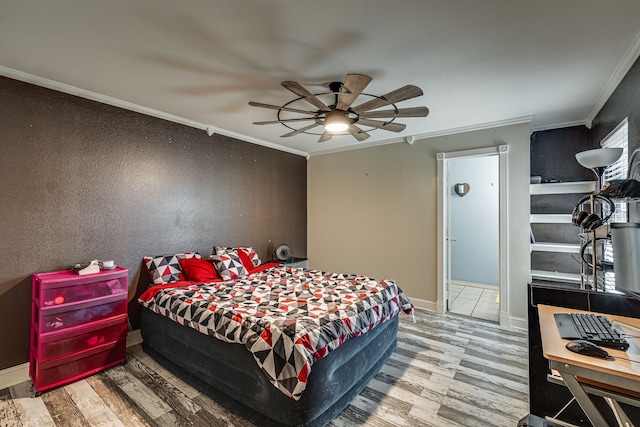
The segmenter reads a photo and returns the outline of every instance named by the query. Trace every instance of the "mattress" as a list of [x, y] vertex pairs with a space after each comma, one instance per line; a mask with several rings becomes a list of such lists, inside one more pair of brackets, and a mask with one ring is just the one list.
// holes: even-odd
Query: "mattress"
[[413, 307], [400, 288], [392, 280], [375, 280], [362, 275], [349, 275], [291, 268], [279, 266], [228, 281], [170, 287], [152, 288], [140, 297], [140, 301], [145, 307], [178, 323], [225, 342], [243, 344], [273, 385], [286, 395], [297, 401], [304, 393], [309, 375], [313, 370], [314, 364], [348, 341], [382, 325], [403, 311], [411, 313]]
[[141, 329], [144, 350], [172, 373], [222, 405], [261, 426], [324, 426], [343, 410], [377, 373], [395, 349], [399, 316], [395, 316], [365, 333], [346, 341], [339, 347], [314, 363], [304, 392], [298, 400], [288, 397], [271, 384], [264, 372], [255, 362], [253, 356], [243, 344], [229, 343], [201, 333], [195, 329], [178, 324], [174, 320], [143, 308], [141, 315]]

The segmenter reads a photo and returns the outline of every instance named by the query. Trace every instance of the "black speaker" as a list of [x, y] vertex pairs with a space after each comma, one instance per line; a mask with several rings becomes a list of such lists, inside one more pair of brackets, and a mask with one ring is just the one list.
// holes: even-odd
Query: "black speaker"
[[[593, 195], [593, 196], [587, 196], [581, 199], [576, 205], [572, 213], [572, 223], [588, 231], [592, 231], [605, 224], [615, 211], [615, 204], [608, 198], [601, 195]], [[609, 207], [609, 212], [605, 217], [601, 218], [598, 214], [586, 212], [587, 211], [582, 210], [582, 204], [588, 201], [590, 201], [591, 197], [595, 200], [599, 200], [601, 204], [606, 203]]]

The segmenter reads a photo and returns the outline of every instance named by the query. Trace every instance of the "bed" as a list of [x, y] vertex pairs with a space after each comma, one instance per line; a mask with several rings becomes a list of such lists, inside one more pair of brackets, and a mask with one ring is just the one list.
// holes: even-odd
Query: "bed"
[[243, 274], [201, 283], [183, 280], [152, 286], [138, 300], [145, 308], [141, 314], [141, 329], [144, 350], [174, 374], [229, 409], [262, 426], [323, 426], [340, 413], [380, 369], [395, 349], [399, 312], [412, 313], [412, 304], [393, 281], [372, 279], [361, 275], [348, 275], [295, 268], [274, 264], [266, 264], [247, 269]]

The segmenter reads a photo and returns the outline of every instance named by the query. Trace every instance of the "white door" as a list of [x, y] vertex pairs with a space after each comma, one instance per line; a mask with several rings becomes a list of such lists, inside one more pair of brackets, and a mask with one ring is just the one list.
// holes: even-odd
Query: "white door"
[[439, 259], [440, 285], [438, 303], [443, 305], [443, 310], [499, 322], [501, 315], [508, 308], [500, 303], [506, 301], [506, 289], [501, 286], [506, 280], [506, 216], [506, 187], [502, 189], [502, 181], [506, 179], [506, 160], [507, 146], [454, 153], [438, 153], [440, 183], [439, 190]]
[[450, 159], [449, 175], [450, 179], [449, 189], [450, 205], [449, 213], [452, 244], [451, 258], [452, 270], [451, 277], [454, 282], [460, 282], [497, 287], [499, 272], [499, 182], [498, 155]]

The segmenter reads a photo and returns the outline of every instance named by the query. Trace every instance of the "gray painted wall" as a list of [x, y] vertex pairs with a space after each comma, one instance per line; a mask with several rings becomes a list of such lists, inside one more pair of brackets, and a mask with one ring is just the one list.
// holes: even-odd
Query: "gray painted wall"
[[308, 250], [310, 267], [328, 270], [361, 273], [374, 277], [395, 279], [400, 287], [420, 306], [436, 309], [437, 285], [437, 153], [505, 145], [509, 145], [508, 162], [508, 232], [511, 267], [508, 276], [509, 301], [503, 303], [509, 310], [509, 315], [523, 328], [526, 324], [526, 289], [530, 276], [529, 231], [529, 122], [514, 125], [432, 138], [418, 139], [411, 145], [400, 143], [311, 157], [308, 167]]

